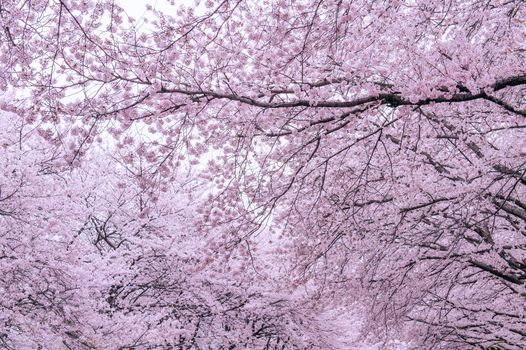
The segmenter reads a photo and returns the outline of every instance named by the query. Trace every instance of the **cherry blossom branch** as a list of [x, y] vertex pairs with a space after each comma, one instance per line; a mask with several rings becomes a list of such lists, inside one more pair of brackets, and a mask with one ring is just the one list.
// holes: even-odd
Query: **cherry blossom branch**
[[[316, 102], [301, 99], [289, 102], [265, 102], [246, 96], [217, 92], [209, 90], [191, 90], [161, 87], [157, 92], [162, 94], [169, 93], [181, 94], [196, 97], [194, 96], [210, 97], [218, 99], [226, 99], [257, 107], [272, 109], [279, 108], [309, 107], [318, 108], [349, 108], [376, 102], [392, 107], [405, 106], [423, 106], [435, 103], [459, 103], [482, 99], [490, 101], [497, 104], [514, 113], [526, 116], [526, 111], [518, 110], [506, 103], [498, 99], [487, 94], [483, 88], [479, 93], [466, 92], [454, 94], [450, 96], [444, 95], [433, 98], [429, 98], [412, 101], [395, 92], [391, 93], [382, 93], [358, 98], [348, 101], [322, 101]], [[499, 91], [506, 88], [524, 85], [526, 84], [526, 75], [520, 75], [499, 80], [487, 88], [487, 90]]]

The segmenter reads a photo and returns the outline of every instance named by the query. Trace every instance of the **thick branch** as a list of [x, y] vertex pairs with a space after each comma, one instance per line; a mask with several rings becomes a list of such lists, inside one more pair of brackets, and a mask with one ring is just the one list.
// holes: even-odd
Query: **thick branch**
[[[483, 91], [475, 94], [470, 92], [454, 94], [450, 96], [445, 95], [434, 98], [423, 99], [416, 101], [411, 101], [395, 92], [389, 93], [384, 93], [361, 97], [348, 101], [323, 101], [315, 102], [303, 99], [287, 102], [267, 102], [241, 95], [224, 93], [206, 90], [189, 90], [174, 88], [171, 89], [163, 87], [157, 93], [173, 93], [191, 96], [200, 96], [235, 101], [257, 107], [274, 109], [275, 108], [309, 107], [318, 108], [347, 108], [354, 107], [375, 102], [393, 107], [404, 106], [422, 106], [437, 103], [457, 103], [483, 99], [490, 101], [497, 104], [514, 113], [526, 115], [526, 112], [515, 109], [509, 105], [493, 97], [489, 96]], [[526, 75], [507, 78], [500, 80], [487, 88], [494, 91], [498, 91], [508, 87], [518, 86], [526, 84]]]
[[524, 284], [524, 281], [520, 279], [515, 276], [503, 273], [486, 264], [472, 259], [472, 260], [469, 261], [472, 265], [477, 267], [495, 276], [505, 280], [514, 284], [520, 285]]

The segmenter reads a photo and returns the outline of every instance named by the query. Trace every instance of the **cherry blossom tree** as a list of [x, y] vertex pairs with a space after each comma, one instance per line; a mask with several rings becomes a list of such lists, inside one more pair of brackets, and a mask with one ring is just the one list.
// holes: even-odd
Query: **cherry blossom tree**
[[[526, 238], [525, 159], [526, 13], [523, 1], [343, 1], [339, 0], [227, 1], [208, 0], [203, 4], [148, 10], [149, 29], [143, 29], [115, 1], [1, 1], [1, 87], [17, 90], [17, 96], [3, 105], [43, 137], [63, 171], [91, 173], [105, 167], [93, 160], [100, 147], [109, 147], [119, 171], [110, 167], [112, 181], [120, 191], [108, 190], [90, 196], [70, 195], [79, 212], [79, 235], [90, 237], [91, 247], [110, 259], [112, 251], [127, 251], [118, 257], [136, 274], [126, 284], [115, 282], [105, 291], [114, 312], [140, 318], [142, 309], [151, 319], [142, 343], [111, 346], [138, 347], [160, 338], [155, 332], [182, 330], [178, 341], [157, 346], [203, 347], [205, 334], [217, 334], [216, 340], [234, 329], [253, 337], [235, 346], [250, 348], [281, 346], [276, 340], [292, 339], [284, 347], [331, 347], [316, 322], [292, 330], [280, 322], [301, 325], [300, 310], [364, 310], [363, 332], [386, 342], [397, 338], [414, 348], [459, 349], [522, 349], [526, 344]], [[166, 197], [183, 172], [190, 172], [199, 185], [188, 192], [199, 194], [191, 220], [178, 215]], [[283, 307], [261, 292], [246, 292], [244, 285], [263, 286], [271, 281], [285, 289], [294, 298]], [[175, 224], [191, 229], [193, 244], [184, 250], [197, 255], [185, 257], [175, 254], [185, 244], [171, 228]], [[140, 250], [132, 237], [153, 246], [174, 245], [173, 251], [123, 258]], [[186, 283], [181, 275], [193, 264], [214, 274]], [[42, 212], [67, 217], [70, 210], [49, 202]], [[261, 319], [272, 323], [262, 327], [276, 337], [257, 336]], [[185, 312], [170, 313], [179, 297], [185, 302]], [[114, 188], [93, 175], [89, 186]], [[7, 174], [14, 186], [5, 201], [13, 201], [18, 178]], [[24, 208], [22, 203], [2, 209], [11, 216]], [[62, 191], [58, 182], [49, 187], [50, 195]], [[227, 342], [208, 345], [219, 349], [235, 345]], [[26, 243], [27, 254], [43, 247]], [[308, 334], [315, 339], [302, 345], [299, 339]], [[236, 282], [225, 287], [224, 276], [232, 276]], [[217, 310], [223, 310], [223, 322], [216, 321]], [[171, 324], [187, 311], [193, 315]], [[113, 278], [101, 273], [100, 284]]]
[[188, 196], [196, 193], [195, 185], [190, 193], [185, 181], [172, 182], [170, 188], [152, 189], [137, 174], [140, 170], [140, 161], [123, 167], [121, 160], [100, 146], [82, 156], [87, 165], [73, 168], [64, 161], [56, 147], [37, 133], [42, 131], [21, 123], [18, 115], [4, 114], [0, 120], [2, 127], [1, 225], [0, 284], [2, 295], [0, 302], [0, 349], [117, 349], [198, 348], [231, 349], [236, 348], [287, 349], [334, 348], [337, 343], [333, 337], [338, 334], [313, 310], [276, 289], [273, 283], [263, 286], [254, 283], [255, 276], [223, 274], [208, 268], [199, 237], [188, 230], [196, 225], [182, 223], [194, 221]]

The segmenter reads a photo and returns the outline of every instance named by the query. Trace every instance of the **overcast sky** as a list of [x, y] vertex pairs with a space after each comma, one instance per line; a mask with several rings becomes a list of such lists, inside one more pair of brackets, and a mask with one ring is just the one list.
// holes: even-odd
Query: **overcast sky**
[[[119, 0], [120, 5], [125, 9], [129, 16], [134, 17], [138, 22], [146, 11], [146, 5], [149, 4], [153, 6], [156, 9], [166, 13], [174, 12], [177, 7], [171, 6], [168, 1], [164, 0]], [[181, 4], [191, 5], [194, 2], [191, 0], [175, 0], [176, 5]]]

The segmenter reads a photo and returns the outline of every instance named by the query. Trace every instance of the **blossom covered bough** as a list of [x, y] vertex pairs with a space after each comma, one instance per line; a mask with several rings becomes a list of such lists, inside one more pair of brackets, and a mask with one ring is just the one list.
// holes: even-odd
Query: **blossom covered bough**
[[434, 0], [392, 1], [342, 0], [210, 1], [147, 11], [148, 29], [141, 28], [115, 1], [0, 1], [0, 85], [14, 96], [1, 102], [12, 129], [5, 128], [0, 200], [2, 288], [0, 346], [19, 349], [30, 338], [29, 348], [154, 348], [269, 349], [348, 348], [523, 349], [526, 345], [526, 52], [525, 5], [523, 1]]

